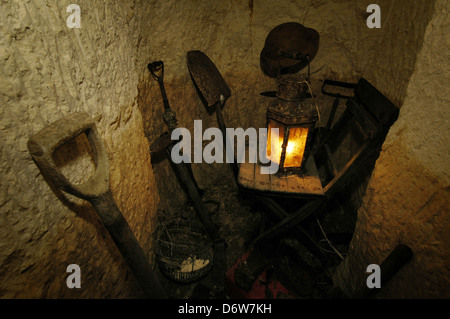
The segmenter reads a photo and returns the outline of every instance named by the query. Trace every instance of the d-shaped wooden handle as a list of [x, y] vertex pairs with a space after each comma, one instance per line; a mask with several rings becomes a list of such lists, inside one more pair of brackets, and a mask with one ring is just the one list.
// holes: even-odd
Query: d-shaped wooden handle
[[[86, 113], [78, 112], [67, 116], [47, 126], [31, 137], [28, 142], [28, 148], [30, 153], [43, 174], [54, 183], [54, 185], [68, 193], [89, 201], [109, 191], [109, 168], [107, 155], [105, 147], [97, 131], [94, 120]], [[61, 146], [81, 133], [85, 133], [92, 148], [96, 167], [94, 174], [84, 183], [77, 185], [72, 184], [60, 171], [56, 165], [53, 158], [53, 153]]]

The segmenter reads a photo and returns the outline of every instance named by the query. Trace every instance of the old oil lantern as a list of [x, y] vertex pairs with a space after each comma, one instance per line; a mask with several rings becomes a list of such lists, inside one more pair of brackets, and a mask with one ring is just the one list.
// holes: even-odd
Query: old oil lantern
[[[302, 173], [309, 151], [315, 124], [318, 118], [316, 106], [312, 94], [308, 94], [310, 87], [308, 81], [309, 77], [291, 74], [284, 74], [278, 77], [278, 87], [276, 99], [272, 100], [267, 109], [268, 136], [267, 143], [267, 158], [279, 164], [279, 174], [287, 174], [291, 173], [296, 174]], [[270, 128], [278, 128], [278, 134], [274, 134]]]
[[[287, 22], [277, 26], [269, 32], [260, 55], [260, 62], [261, 68], [266, 75], [277, 79], [278, 87], [276, 97], [269, 105], [267, 112], [268, 133], [267, 146], [267, 156], [270, 161], [275, 162], [279, 165], [278, 173], [282, 174], [291, 173], [302, 173], [307, 159], [315, 124], [318, 119], [317, 108], [309, 85], [310, 75], [310, 63], [317, 53], [319, 46], [319, 35], [317, 31], [295, 22]], [[308, 75], [295, 75], [302, 69], [308, 65]], [[275, 137], [270, 128], [278, 128], [278, 133]]]

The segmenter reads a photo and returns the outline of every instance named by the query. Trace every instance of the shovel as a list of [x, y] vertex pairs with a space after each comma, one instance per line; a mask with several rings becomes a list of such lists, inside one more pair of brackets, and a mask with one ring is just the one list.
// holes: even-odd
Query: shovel
[[[82, 199], [89, 201], [97, 212], [100, 218], [132, 272], [148, 298], [167, 298], [162, 287], [138, 242], [121, 212], [115, 203], [109, 185], [109, 170], [108, 159], [105, 147], [97, 131], [94, 120], [86, 113], [81, 112], [69, 115], [49, 125], [31, 137], [28, 142], [29, 151], [44, 177], [59, 189]], [[92, 148], [96, 169], [93, 175], [86, 182], [76, 185], [67, 180], [57, 167], [53, 159], [53, 153], [61, 146], [82, 133], [85, 133]]]
[[[226, 245], [225, 240], [221, 238], [217, 229], [210, 218], [209, 213], [204, 204], [194, 177], [193, 176], [189, 164], [182, 162], [177, 164], [172, 162], [174, 168], [178, 174], [181, 183], [184, 185], [198, 215], [213, 242], [214, 248], [214, 261], [212, 269], [212, 287], [207, 287], [212, 289], [212, 294], [219, 296], [223, 293], [224, 288], [225, 258], [225, 251]], [[170, 130], [161, 136], [151, 144], [150, 149], [151, 153], [157, 153], [163, 151], [167, 152], [168, 158], [172, 161], [171, 152], [174, 142], [171, 138], [170, 132], [176, 128], [177, 124], [176, 114], [171, 109], [167, 97], [163, 79], [164, 75], [164, 65], [163, 61], [156, 61], [148, 64], [148, 68], [153, 78], [158, 82], [163, 100], [164, 109], [163, 120]]]
[[[169, 159], [171, 160], [171, 152], [174, 142], [171, 138], [171, 133], [176, 127], [178, 122], [175, 113], [171, 110], [169, 102], [167, 98], [164, 82], [164, 65], [163, 61], [156, 61], [148, 64], [148, 68], [153, 78], [158, 82], [163, 100], [164, 109], [163, 120], [170, 130], [162, 135], [155, 141], [151, 144], [150, 149], [151, 153], [155, 154], [164, 151], [167, 153]], [[185, 187], [192, 202], [202, 222], [205, 226], [211, 238], [215, 240], [217, 236], [217, 232], [213, 224], [210, 219], [209, 214], [205, 207], [204, 207], [199, 188], [193, 176], [191, 168], [188, 163], [182, 162], [178, 164], [173, 163], [173, 166], [176, 171], [181, 182]]]
[[[189, 71], [197, 90], [198, 90], [203, 101], [209, 111], [216, 112], [217, 120], [218, 124], [223, 136], [225, 146], [227, 138], [226, 127], [222, 111], [226, 101], [231, 95], [231, 91], [227, 84], [215, 65], [206, 54], [198, 50], [187, 52], [187, 62]], [[235, 177], [238, 175], [238, 167], [235, 159], [232, 166]]]

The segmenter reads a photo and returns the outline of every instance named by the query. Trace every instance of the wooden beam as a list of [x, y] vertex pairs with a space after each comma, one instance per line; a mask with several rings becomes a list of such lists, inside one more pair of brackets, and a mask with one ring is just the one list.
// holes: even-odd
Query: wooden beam
[[338, 135], [338, 132], [341, 132], [348, 124], [348, 123], [352, 118], [352, 116], [348, 109], [346, 108], [344, 112], [340, 117], [329, 133], [327, 133], [327, 134], [323, 140], [321, 140], [319, 144], [314, 147], [311, 153], [311, 155], [315, 156], [323, 147], [326, 144], [333, 144], [335, 139]]
[[258, 246], [266, 244], [269, 240], [273, 240], [277, 237], [290, 231], [291, 231], [298, 241], [308, 249], [313, 254], [318, 258], [323, 265], [327, 265], [327, 259], [320, 246], [299, 223], [306, 218], [312, 213], [316, 211], [324, 202], [323, 198], [313, 200], [309, 202], [292, 214], [287, 213], [286, 211], [273, 200], [269, 198], [261, 196], [257, 196], [257, 199], [261, 201], [270, 211], [274, 215], [282, 221], [277, 224], [258, 237], [252, 242], [251, 246]]
[[373, 115], [368, 112], [363, 105], [358, 104], [355, 100], [349, 99], [346, 104], [347, 108], [352, 114], [354, 117], [361, 125], [369, 135], [371, 138], [375, 136], [377, 132], [381, 129], [382, 126]]
[[278, 217], [284, 218], [277, 224], [259, 236], [255, 239], [254, 243], [261, 241], [266, 241], [272, 239], [277, 236], [285, 233], [289, 231], [294, 227], [304, 220], [314, 212], [324, 203], [324, 199], [317, 199], [310, 201], [303, 206], [298, 210], [290, 215], [275, 202], [271, 199], [267, 198], [259, 197], [259, 200], [262, 201], [271, 212]]
[[338, 170], [333, 158], [333, 155], [328, 144], [325, 144], [324, 146], [326, 154], [326, 161], [330, 169], [334, 176], [338, 175]]

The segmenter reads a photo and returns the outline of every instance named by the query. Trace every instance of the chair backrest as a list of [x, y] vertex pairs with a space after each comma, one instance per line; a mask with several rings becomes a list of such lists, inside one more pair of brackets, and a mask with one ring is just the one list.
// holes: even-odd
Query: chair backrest
[[346, 103], [346, 109], [328, 133], [313, 150], [312, 154], [317, 165], [322, 182], [325, 196], [330, 197], [343, 188], [354, 175], [358, 173], [371, 159], [377, 158], [389, 128], [397, 120], [399, 109], [371, 84], [362, 77], [356, 85], [353, 97], [349, 98]]

